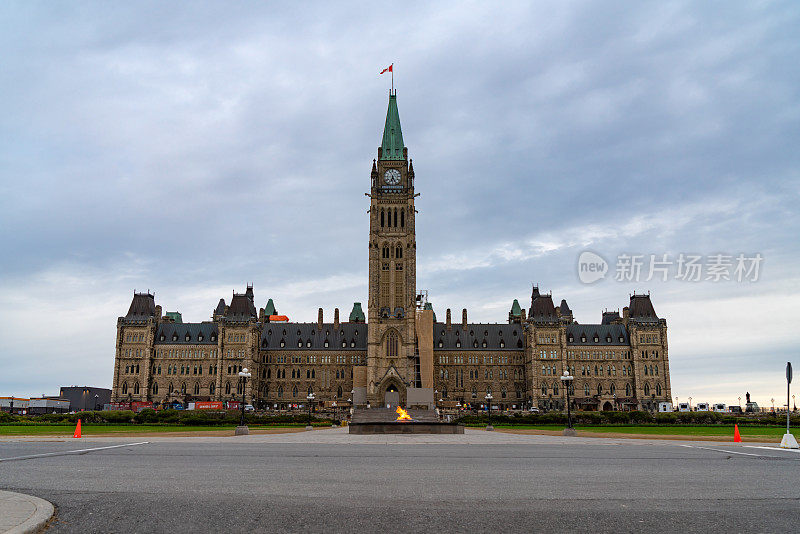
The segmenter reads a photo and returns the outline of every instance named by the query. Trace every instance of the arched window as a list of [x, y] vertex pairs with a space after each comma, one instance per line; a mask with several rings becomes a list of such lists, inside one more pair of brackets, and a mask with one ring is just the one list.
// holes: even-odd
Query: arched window
[[392, 358], [396, 358], [398, 354], [398, 350], [399, 340], [397, 333], [395, 331], [391, 331], [387, 337], [387, 346], [386, 351], [387, 357]]
[[298, 391], [297, 386], [294, 386], [292, 390], [292, 397], [295, 398], [297, 397]]
[[656, 384], [656, 394], [657, 396], [661, 396], [662, 394], [662, 389], [660, 385], [661, 384]]
[[133, 394], [139, 394], [139, 384], [137, 381], [134, 385], [133, 392]]
[[128, 393], [128, 387], [127, 382], [124, 382], [122, 386], [122, 394], [124, 395]]
[[584, 393], [586, 397], [589, 397], [590, 395], [590, 388], [588, 383], [587, 382], [584, 386]]
[[400, 226], [403, 227], [405, 226], [405, 212], [404, 208], [401, 212]]
[[558, 395], [559, 393], [559, 388], [558, 381], [555, 381], [553, 385], [553, 393], [554, 395]]
[[342, 389], [340, 385], [337, 389], [337, 395], [336, 393], [337, 398], [341, 398], [342, 396]]
[[152, 388], [152, 392], [153, 394], [157, 394], [158, 392], [158, 384], [154, 382]]
[[646, 364], [644, 367], [644, 375], [647, 376], [648, 374], [648, 367]]
[[542, 383], [541, 387], [541, 391], [542, 395], [547, 395], [547, 393], [548, 387], [546, 383]]
[[283, 396], [284, 391], [283, 390], [283, 386], [279, 386], [277, 392], [279, 398], [282, 398]]
[[385, 214], [384, 209], [381, 209], [380, 216], [380, 226], [383, 228], [385, 225]]
[[631, 396], [631, 388], [630, 384], [626, 384], [626, 396], [629, 397]]
[[209, 386], [209, 392], [212, 396], [215, 392], [215, 384], [213, 381]]
[[644, 394], [645, 396], [649, 396], [650, 394], [650, 387], [648, 383], [647, 382], [644, 386]]
[[200, 391], [200, 388], [199, 383], [195, 383], [193, 391], [194, 393], [194, 395], [199, 395]]
[[226, 395], [230, 395], [231, 391], [231, 386], [229, 382], [226, 382], [225, 389], [225, 393]]
[[308, 393], [307, 391], [308, 395], [309, 395], [313, 394], [313, 390], [311, 386], [308, 387]]
[[394, 217], [393, 226], [396, 227], [398, 226], [398, 211], [396, 207], [394, 210]]
[[172, 394], [174, 390], [174, 386], [171, 382], [168, 387], [168, 390], [169, 394]]
[[609, 391], [612, 395], [616, 393], [616, 390], [615, 385], [616, 384], [612, 383], [609, 388]]

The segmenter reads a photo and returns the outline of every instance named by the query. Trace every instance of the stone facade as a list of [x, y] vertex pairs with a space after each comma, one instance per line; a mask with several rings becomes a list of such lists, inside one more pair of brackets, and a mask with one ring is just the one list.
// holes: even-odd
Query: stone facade
[[321, 308], [316, 322], [292, 323], [279, 316], [271, 299], [257, 310], [252, 285], [243, 293], [234, 293], [228, 304], [222, 298], [207, 322], [183, 324], [180, 313], [164, 313], [150, 293], [134, 293], [128, 313], [118, 319], [112, 401], [239, 400], [243, 394], [238, 372], [246, 366], [253, 376], [245, 385], [244, 397], [258, 407], [285, 407], [303, 403], [310, 391], [320, 404], [371, 405], [428, 401], [441, 405], [476, 405], [490, 392], [494, 403], [505, 408], [538, 407], [545, 410], [565, 408], [566, 390], [558, 377], [567, 369], [574, 378], [569, 397], [574, 408], [589, 410], [656, 409], [658, 402], [671, 401], [666, 320], [657, 316], [649, 294], [634, 294], [621, 312], [604, 312], [598, 324], [578, 324], [565, 300], [556, 307], [551, 296], [533, 288], [530, 306], [526, 311], [514, 300], [506, 323], [469, 323], [466, 308], [459, 323], [452, 323], [449, 308], [444, 322], [437, 321], [432, 307], [416, 289], [416, 246], [414, 168], [403, 143], [395, 95], [391, 93], [382, 143], [372, 164], [369, 219], [369, 297], [366, 316], [356, 302], [347, 321], [340, 322], [337, 308], [332, 322], [325, 322]]

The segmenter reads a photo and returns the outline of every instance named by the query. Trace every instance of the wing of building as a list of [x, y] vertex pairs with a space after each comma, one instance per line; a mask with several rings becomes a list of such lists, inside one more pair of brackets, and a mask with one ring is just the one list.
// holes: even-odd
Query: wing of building
[[452, 323], [449, 308], [444, 322], [438, 322], [432, 305], [416, 292], [415, 172], [403, 140], [395, 93], [391, 93], [378, 158], [372, 161], [369, 220], [369, 293], [366, 316], [360, 303], [355, 302], [347, 321], [340, 321], [338, 308], [331, 322], [325, 322], [321, 308], [316, 322], [290, 322], [278, 312], [272, 298], [258, 308], [252, 285], [243, 293], [233, 293], [228, 304], [221, 298], [207, 322], [183, 324], [180, 312], [163, 312], [151, 293], [134, 293], [128, 313], [118, 319], [113, 387], [113, 401], [239, 400], [243, 392], [238, 372], [247, 367], [253, 376], [245, 385], [245, 397], [258, 407], [282, 407], [303, 402], [311, 391], [318, 402], [377, 406], [382, 404], [427, 405], [448, 401], [470, 404], [482, 401], [489, 392], [500, 407], [558, 409], [565, 407], [566, 392], [559, 377], [566, 369], [574, 377], [569, 396], [576, 407], [588, 410], [635, 409], [656, 410], [658, 402], [671, 401], [666, 320], [657, 316], [649, 294], [634, 294], [621, 312], [603, 312], [598, 324], [578, 324], [565, 299], [556, 307], [552, 296], [533, 288], [528, 313], [515, 298], [505, 323], [469, 323], [466, 308], [459, 323]]

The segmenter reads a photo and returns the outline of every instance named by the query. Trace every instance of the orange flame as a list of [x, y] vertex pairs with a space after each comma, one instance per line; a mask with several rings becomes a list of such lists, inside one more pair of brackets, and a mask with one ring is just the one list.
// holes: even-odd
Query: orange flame
[[412, 419], [408, 413], [403, 408], [398, 406], [396, 412], [397, 413], [399, 414], [396, 420], [397, 421], [408, 421], [412, 420]]

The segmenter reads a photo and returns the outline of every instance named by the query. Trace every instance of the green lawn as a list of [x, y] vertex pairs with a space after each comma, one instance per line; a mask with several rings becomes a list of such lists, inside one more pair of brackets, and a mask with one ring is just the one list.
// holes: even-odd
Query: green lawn
[[[667, 426], [645, 425], [607, 425], [587, 426], [575, 425], [576, 430], [587, 432], [633, 434], [662, 435], [722, 436], [728, 436], [733, 437], [735, 427], [728, 425], [671, 425]], [[769, 426], [739, 426], [741, 436], [779, 438], [785, 433], [785, 427]], [[507, 425], [497, 424], [495, 428], [522, 429], [563, 430], [564, 425]], [[791, 428], [792, 434], [800, 439], [800, 428]], [[474, 426], [484, 426], [482, 425], [470, 425]]]
[[[82, 427], [82, 435], [95, 435], [112, 433], [116, 434], [147, 433], [194, 432], [234, 430], [237, 425], [209, 425], [201, 426], [158, 424], [96, 424], [84, 423]], [[10, 423], [8, 424], [0, 424], [0, 436], [42, 436], [46, 435], [66, 437], [72, 437], [76, 426], [72, 424], [20, 424]], [[268, 428], [303, 428], [305, 424], [296, 424], [256, 425], [249, 425], [251, 429]], [[315, 426], [330, 427], [329, 423]]]

